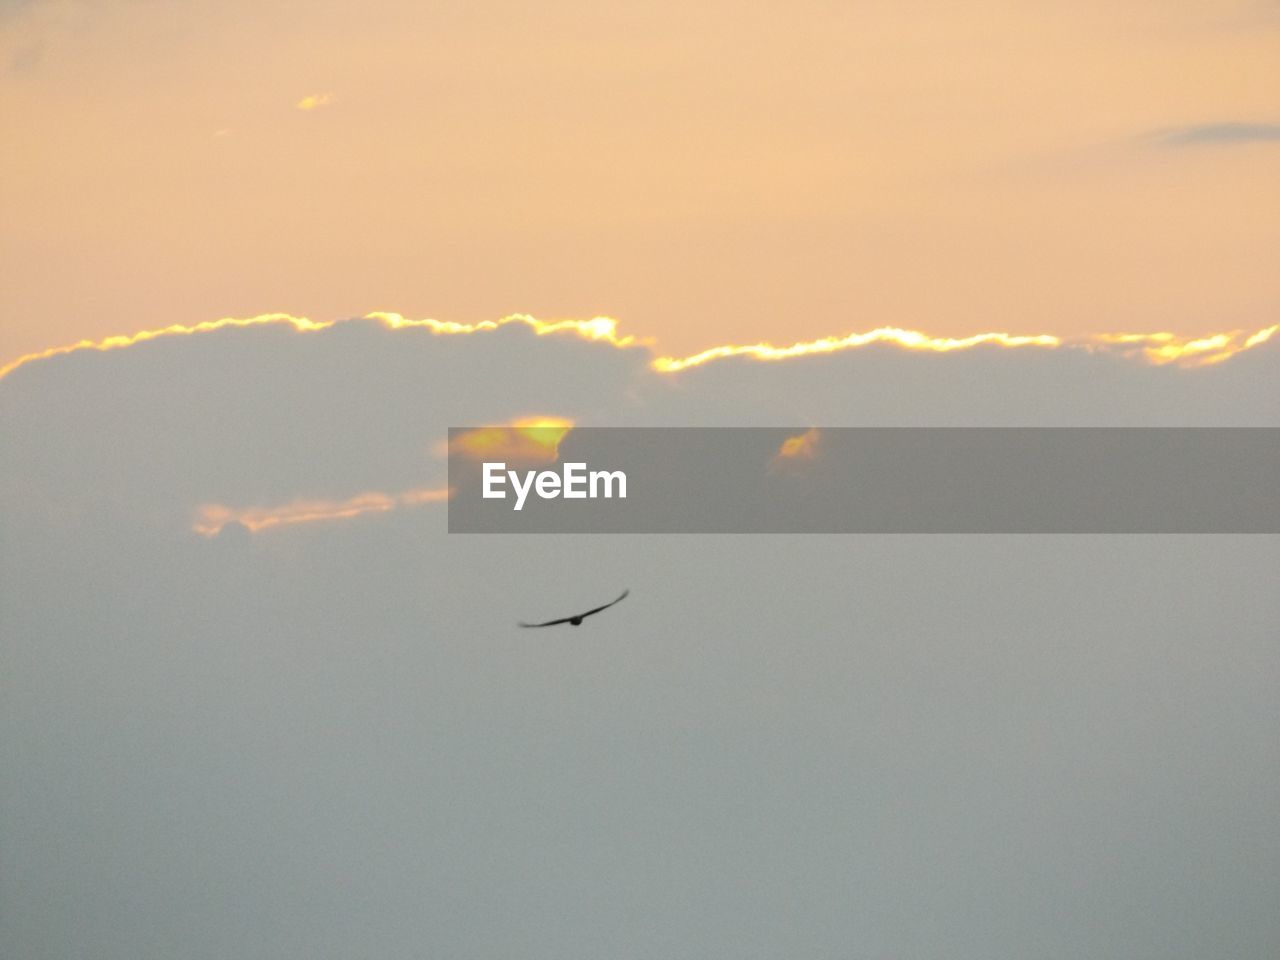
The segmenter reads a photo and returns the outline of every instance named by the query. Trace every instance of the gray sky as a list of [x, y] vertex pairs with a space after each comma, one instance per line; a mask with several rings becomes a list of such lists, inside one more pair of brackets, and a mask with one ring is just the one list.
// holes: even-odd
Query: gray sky
[[[191, 527], [201, 503], [260, 508], [436, 484], [444, 427], [541, 413], [595, 423], [970, 423], [1278, 425], [1273, 343], [1208, 368], [1157, 367], [1100, 353], [1002, 350], [933, 356], [884, 348], [770, 364], [740, 359], [657, 377], [643, 352], [511, 329], [460, 339], [358, 324], [306, 335], [276, 328], [228, 330], [34, 362], [0, 380], [0, 656], [0, 952], [14, 956], [316, 958], [360, 956], [730, 958], [1263, 958], [1279, 948], [1280, 842], [1275, 568], [1277, 537], [447, 537], [441, 503], [201, 537]], [[520, 632], [515, 621], [561, 615], [613, 598], [625, 586], [633, 595], [578, 630]]]

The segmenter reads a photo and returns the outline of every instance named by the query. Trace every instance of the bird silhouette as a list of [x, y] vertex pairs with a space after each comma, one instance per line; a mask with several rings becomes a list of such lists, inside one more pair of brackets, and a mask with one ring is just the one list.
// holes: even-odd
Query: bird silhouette
[[582, 613], [541, 623], [529, 623], [519, 622], [519, 626], [525, 628], [537, 628], [546, 627], [568, 623], [572, 626], [580, 626], [585, 618], [602, 611], [616, 604], [629, 595], [629, 589], [624, 589], [621, 595], [613, 601]]

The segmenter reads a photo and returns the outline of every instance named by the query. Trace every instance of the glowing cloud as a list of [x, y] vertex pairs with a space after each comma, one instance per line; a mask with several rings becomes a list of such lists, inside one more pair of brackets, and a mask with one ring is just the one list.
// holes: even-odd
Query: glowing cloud
[[571, 320], [543, 321], [524, 314], [513, 314], [494, 321], [483, 321], [473, 324], [427, 319], [413, 320], [391, 312], [371, 312], [364, 319], [377, 321], [392, 330], [420, 328], [438, 334], [467, 334], [494, 330], [513, 324], [528, 325], [537, 336], [564, 333], [570, 333], [591, 341], [602, 341], [621, 348], [649, 342], [629, 335], [620, 337], [617, 332], [617, 320], [600, 316], [585, 320]]
[[[567, 334], [593, 341], [603, 341], [621, 349], [645, 342], [631, 336], [618, 336], [616, 320], [603, 317], [581, 320], [543, 321], [521, 314], [470, 324], [430, 319], [412, 320], [395, 313], [373, 312], [360, 319], [376, 322], [391, 330], [418, 329], [437, 335], [459, 335], [493, 331], [509, 325], [526, 325], [538, 336]], [[174, 324], [167, 327], [124, 335], [115, 335], [96, 341], [84, 340], [23, 355], [0, 367], [0, 379], [26, 363], [82, 350], [108, 351], [163, 337], [210, 333], [221, 329], [269, 325], [287, 325], [299, 332], [315, 332], [325, 330], [345, 321], [316, 321], [283, 313], [269, 313], [247, 318], [225, 318], [190, 324]]]
[[791, 460], [812, 460], [817, 456], [820, 437], [820, 431], [815, 428], [810, 428], [805, 433], [787, 438], [780, 446], [774, 461]]
[[766, 343], [746, 345], [724, 345], [711, 348], [684, 358], [660, 357], [654, 360], [653, 367], [660, 372], [674, 372], [722, 359], [741, 356], [756, 360], [773, 361], [817, 354], [830, 354], [875, 343], [889, 343], [907, 349], [938, 352], [966, 349], [984, 344], [995, 344], [1007, 347], [1037, 346], [1054, 348], [1062, 343], [1059, 337], [1048, 335], [1017, 336], [1006, 333], [983, 333], [964, 338], [934, 338], [918, 331], [884, 327], [865, 333], [853, 333], [843, 337], [831, 337], [779, 347]]
[[558, 457], [558, 444], [575, 424], [572, 420], [558, 417], [521, 417], [506, 425], [478, 428], [455, 436], [449, 444], [447, 452], [475, 460], [522, 462], [552, 462]]
[[[1075, 348], [1098, 352], [1117, 352], [1126, 357], [1136, 357], [1156, 365], [1175, 364], [1182, 367], [1210, 366], [1268, 341], [1280, 328], [1279, 324], [1250, 333], [1240, 330], [1194, 338], [1165, 333], [1105, 333], [1069, 341], [1049, 334], [1017, 335], [1001, 332], [981, 333], [961, 338], [933, 337], [919, 331], [884, 326], [868, 332], [801, 342], [781, 347], [766, 343], [715, 346], [685, 357], [659, 356], [649, 366], [658, 373], [673, 373], [736, 356], [759, 361], [780, 361], [807, 356], [837, 353], [881, 342], [914, 351], [943, 353], [990, 345], [1011, 348]], [[617, 320], [600, 316], [589, 319], [544, 321], [521, 313], [473, 324], [429, 319], [409, 319], [393, 312], [372, 312], [360, 319], [393, 330], [418, 329], [436, 335], [460, 335], [490, 332], [511, 325], [525, 326], [538, 336], [566, 334], [620, 348], [652, 346], [652, 340], [619, 334]], [[0, 367], [0, 379], [28, 362], [82, 350], [112, 350], [163, 337], [205, 333], [227, 328], [274, 324], [287, 325], [299, 332], [316, 332], [353, 320], [315, 321], [282, 313], [270, 313], [247, 318], [226, 318], [107, 337], [97, 341], [85, 340], [23, 355]]]
[[368, 492], [340, 501], [318, 500], [298, 500], [276, 507], [238, 509], [218, 504], [206, 504], [198, 508], [193, 527], [194, 532], [207, 537], [214, 537], [229, 523], [238, 523], [254, 533], [281, 526], [320, 521], [329, 521], [350, 518], [371, 513], [388, 512], [402, 506], [411, 506], [446, 501], [452, 492], [447, 488], [419, 488], [395, 494]]
[[163, 337], [204, 333], [226, 328], [234, 328], [273, 324], [287, 324], [301, 333], [325, 329], [333, 323], [318, 323], [305, 318], [279, 313], [270, 313], [248, 318], [223, 318], [190, 325], [178, 324], [155, 330], [146, 330], [127, 335], [114, 335], [98, 341], [84, 340], [72, 344], [55, 347], [21, 356], [0, 368], [0, 378], [27, 363], [82, 350], [108, 351]]
[[653, 360], [652, 367], [659, 372], [676, 372], [726, 358], [741, 357], [763, 361], [777, 361], [818, 354], [836, 353], [876, 343], [887, 343], [911, 350], [943, 353], [988, 345], [1006, 347], [1081, 348], [1096, 352], [1118, 352], [1127, 357], [1140, 357], [1155, 365], [1176, 364], [1183, 367], [1198, 367], [1219, 363], [1267, 341], [1280, 329], [1279, 324], [1248, 334], [1240, 330], [1196, 338], [1179, 336], [1169, 333], [1139, 334], [1100, 334], [1078, 340], [1067, 341], [1052, 335], [1013, 335], [1002, 332], [982, 333], [963, 338], [937, 338], [918, 331], [886, 327], [867, 332], [795, 343], [784, 348], [765, 343], [716, 346], [684, 358], [660, 357]]
[[1175, 363], [1185, 366], [1206, 366], [1222, 362], [1243, 351], [1257, 346], [1267, 341], [1280, 329], [1280, 325], [1274, 325], [1248, 335], [1243, 331], [1235, 331], [1198, 338], [1183, 338], [1167, 332], [1148, 334], [1100, 334], [1091, 339], [1095, 342], [1084, 344], [1097, 350], [1097, 345], [1114, 349], [1126, 356], [1140, 355], [1154, 365]]
[[331, 94], [327, 93], [320, 93], [308, 95], [299, 100], [295, 105], [296, 109], [304, 111], [310, 111], [324, 107], [329, 105], [333, 99]]
[[[448, 487], [414, 489], [392, 494], [376, 491], [367, 492], [342, 500], [299, 499], [280, 506], [236, 508], [221, 504], [206, 504], [199, 507], [192, 527], [194, 532], [207, 537], [216, 536], [229, 523], [238, 523], [253, 533], [288, 525], [346, 519], [373, 513], [386, 513], [401, 507], [448, 501], [452, 491]], [[556, 460], [559, 442], [574, 426], [572, 419], [548, 416], [519, 417], [504, 425], [478, 428], [453, 437], [452, 446], [446, 443], [436, 449], [439, 454], [458, 453], [470, 459], [501, 459], [514, 462], [548, 462]]]

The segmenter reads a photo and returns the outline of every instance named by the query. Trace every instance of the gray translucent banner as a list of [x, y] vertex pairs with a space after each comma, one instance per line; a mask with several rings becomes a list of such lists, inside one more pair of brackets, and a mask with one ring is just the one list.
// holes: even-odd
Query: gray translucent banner
[[1026, 428], [574, 428], [558, 438], [517, 436], [513, 427], [450, 429], [448, 530], [460, 533], [1280, 533], [1280, 429]]

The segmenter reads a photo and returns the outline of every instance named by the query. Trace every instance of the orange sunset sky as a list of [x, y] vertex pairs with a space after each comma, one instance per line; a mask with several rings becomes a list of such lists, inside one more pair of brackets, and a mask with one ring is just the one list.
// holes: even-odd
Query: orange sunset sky
[[1061, 3], [773, 2], [328, 3], [0, 0], [0, 363], [52, 346], [152, 328], [280, 311], [324, 321], [381, 310], [470, 323], [518, 312], [549, 319], [614, 316], [625, 333], [655, 338], [662, 352], [687, 353], [730, 341], [782, 343], [893, 325], [953, 338], [990, 330], [1069, 337], [1115, 331], [1196, 334], [1271, 326], [1280, 309], [1280, 4], [1181, 0]]

